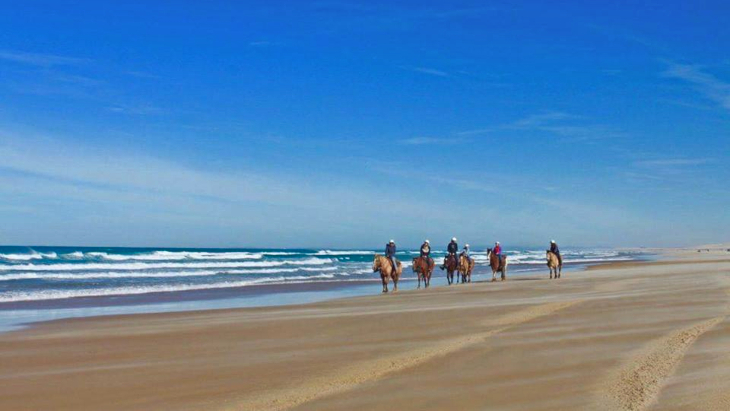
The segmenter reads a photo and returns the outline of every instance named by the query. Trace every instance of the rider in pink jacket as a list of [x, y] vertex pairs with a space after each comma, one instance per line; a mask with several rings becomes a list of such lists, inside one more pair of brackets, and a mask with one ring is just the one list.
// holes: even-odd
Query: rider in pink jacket
[[501, 258], [502, 254], [502, 248], [499, 242], [496, 242], [493, 251], [494, 254]]

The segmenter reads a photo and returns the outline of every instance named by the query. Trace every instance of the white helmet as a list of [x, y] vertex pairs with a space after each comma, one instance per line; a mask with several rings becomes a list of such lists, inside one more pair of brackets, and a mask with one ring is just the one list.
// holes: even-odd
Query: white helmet
[[553, 244], [556, 243], [555, 240], [553, 240], [549, 241]]
[[498, 241], [497, 240], [495, 244], [499, 245], [501, 243]]
[[389, 242], [390, 244], [394, 244], [395, 242], [392, 238]]
[[428, 239], [426, 240], [425, 241], [426, 244], [430, 244], [430, 242]]
[[457, 240], [457, 238], [456, 237], [452, 237], [451, 241], [454, 242], [458, 241]]
[[469, 244], [465, 244], [465, 247], [463, 248], [469, 248]]

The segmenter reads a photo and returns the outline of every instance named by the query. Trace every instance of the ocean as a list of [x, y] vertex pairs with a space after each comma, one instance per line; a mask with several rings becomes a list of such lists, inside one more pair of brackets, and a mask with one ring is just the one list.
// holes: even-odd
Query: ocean
[[[7, 247], [0, 247], [0, 324], [13, 322], [11, 316], [31, 313], [33, 318], [57, 318], [59, 310], [74, 309], [74, 316], [103, 313], [159, 311], [300, 303], [344, 296], [380, 293], [379, 277], [371, 268], [374, 254], [383, 250], [272, 249], [195, 249], [155, 248], [49, 247]], [[583, 266], [587, 264], [638, 259], [641, 255], [608, 249], [564, 249], [563, 255], [566, 268]], [[508, 276], [546, 271], [544, 249], [528, 248], [506, 248], [510, 262]], [[410, 267], [412, 258], [418, 255], [417, 250], [403, 250], [397, 256], [406, 266], [400, 287], [404, 289], [416, 288], [416, 277]], [[489, 276], [486, 251], [472, 252], [476, 265], [472, 281], [484, 280]], [[437, 268], [431, 281], [434, 286], [445, 284], [445, 273]], [[445, 253], [440, 250], [431, 253], [438, 263]], [[127, 307], [114, 310], [108, 307]]]

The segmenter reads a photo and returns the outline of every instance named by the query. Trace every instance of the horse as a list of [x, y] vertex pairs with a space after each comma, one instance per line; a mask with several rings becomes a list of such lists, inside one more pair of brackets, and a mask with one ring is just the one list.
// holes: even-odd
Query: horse
[[433, 259], [426, 257], [417, 257], [412, 260], [412, 267], [413, 271], [417, 274], [418, 278], [418, 289], [422, 288], [421, 287], [421, 280], [423, 279], [424, 284], [425, 288], [428, 288], [430, 284], [430, 279], [435, 266]]
[[394, 272], [391, 260], [387, 257], [376, 254], [374, 257], [373, 266], [372, 265], [373, 272], [380, 272], [383, 288], [383, 293], [388, 293], [388, 282], [389, 278], [393, 280], [393, 284], [394, 292], [397, 292], [397, 284], [402, 271], [402, 265], [400, 261], [396, 261], [397, 268]]
[[460, 256], [460, 262], [458, 270], [462, 277], [462, 283], [471, 282], [471, 275], [475, 264], [473, 260], [469, 258], [464, 255]]
[[502, 281], [506, 280], [506, 274], [508, 262], [507, 261], [507, 256], [502, 256], [501, 262], [497, 255], [493, 253], [490, 247], [487, 251], [493, 276], [492, 281], [496, 281], [496, 273], [499, 272], [501, 273], [501, 279]]
[[[454, 272], [457, 270], [458, 262], [455, 256], [450, 255], [444, 258], [444, 262], [440, 268], [447, 271], [447, 279], [449, 286], [454, 282]], [[459, 278], [457, 275], [456, 279], [457, 283]]]
[[[550, 279], [557, 279], [561, 277], [562, 265], [559, 260], [557, 255], [549, 250], [546, 250], [546, 257], [547, 265], [550, 271]], [[555, 276], [553, 278], [553, 272]]]

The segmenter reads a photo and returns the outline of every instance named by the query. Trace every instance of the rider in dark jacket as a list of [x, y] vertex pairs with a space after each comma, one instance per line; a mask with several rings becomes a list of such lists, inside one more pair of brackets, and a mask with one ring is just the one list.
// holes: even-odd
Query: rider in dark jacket
[[551, 252], [555, 254], [558, 258], [559, 262], [559, 265], [562, 266], [562, 257], [560, 253], [559, 248], [555, 240], [551, 240], [550, 251]]
[[448, 261], [448, 258], [453, 257], [457, 264], [458, 266], [458, 256], [457, 258], [458, 248], [457, 240], [454, 236], [450, 242], [447, 246], [447, 256], [446, 256], [444, 261]]
[[394, 271], [397, 270], [396, 256], [396, 246], [394, 240], [390, 240], [385, 249], [385, 256], [390, 259], [391, 262], [393, 266]]
[[451, 255], [456, 255], [457, 251], [458, 253], [458, 247], [457, 240], [454, 236], [454, 238], [452, 238], [450, 243], [448, 244], [447, 249], [447, 253]]

